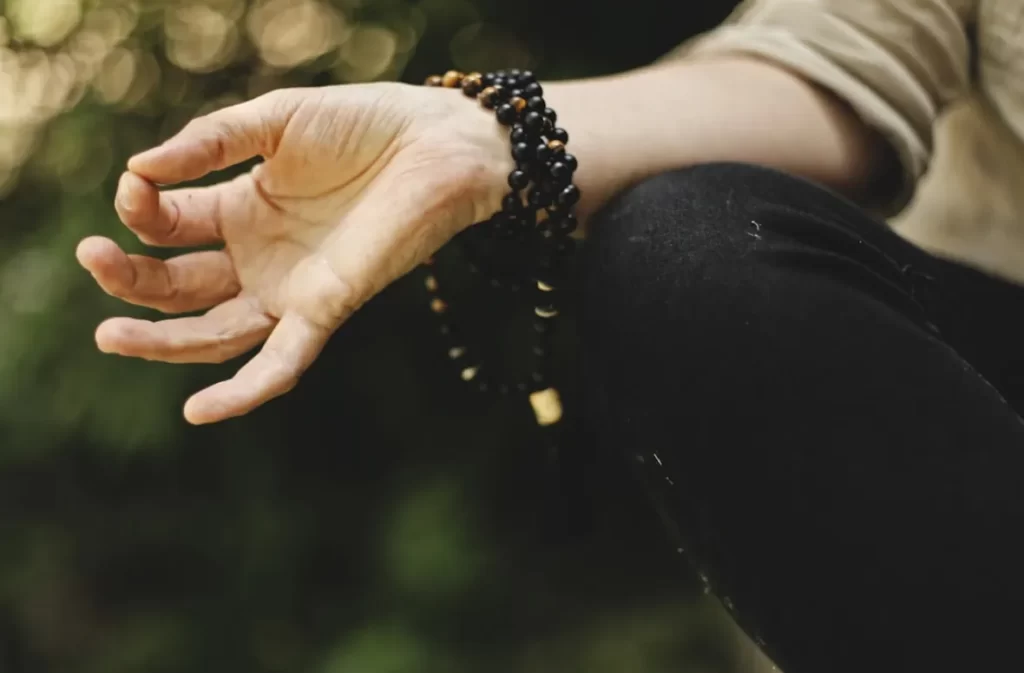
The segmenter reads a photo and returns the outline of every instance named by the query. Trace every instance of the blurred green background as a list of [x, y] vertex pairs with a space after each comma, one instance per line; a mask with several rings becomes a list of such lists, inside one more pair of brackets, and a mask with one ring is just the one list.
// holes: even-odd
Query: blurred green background
[[[645, 501], [614, 457], [591, 455], [584, 430], [570, 424], [567, 481], [552, 474], [524, 400], [488, 401], [471, 396], [448, 371], [417, 281], [408, 279], [385, 291], [342, 330], [297, 391], [244, 419], [202, 429], [187, 428], [179, 412], [185, 396], [238, 367], [175, 366], [106, 357], [93, 349], [92, 330], [113, 314], [148, 315], [103, 295], [73, 260], [76, 241], [92, 233], [109, 234], [136, 252], [142, 247], [119, 226], [110, 203], [126, 157], [165, 138], [195, 115], [278, 87], [395, 79], [415, 82], [445, 68], [531, 67], [548, 80], [612, 72], [649, 62], [682, 40], [719, 22], [731, 2], [532, 0], [212, 0], [166, 2], [121, 0], [0, 0], [0, 673], [298, 672], [327, 673], [514, 672], [661, 673], [730, 671], [735, 663], [716, 612], [669, 550]], [[559, 341], [568, 412], [572, 419], [572, 315]]]

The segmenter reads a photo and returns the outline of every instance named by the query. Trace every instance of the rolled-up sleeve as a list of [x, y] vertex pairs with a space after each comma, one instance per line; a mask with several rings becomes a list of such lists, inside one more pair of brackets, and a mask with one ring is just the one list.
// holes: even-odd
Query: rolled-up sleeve
[[971, 51], [967, 27], [973, 20], [979, 0], [747, 0], [718, 28], [681, 45], [671, 56], [695, 56], [729, 52], [752, 54], [777, 63], [843, 98], [867, 124], [878, 130], [894, 147], [902, 165], [903, 180], [897, 195], [881, 208], [893, 213], [908, 202], [931, 157], [933, 124], [945, 106], [969, 89]]

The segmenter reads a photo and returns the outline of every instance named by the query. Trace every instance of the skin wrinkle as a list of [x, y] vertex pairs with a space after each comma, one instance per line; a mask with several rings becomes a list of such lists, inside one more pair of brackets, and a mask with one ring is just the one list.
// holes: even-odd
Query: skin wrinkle
[[[163, 272], [166, 285], [165, 297], [163, 298], [166, 302], [165, 307], [161, 309], [164, 313], [169, 312], [166, 305], [173, 305], [181, 295], [179, 283], [181, 279], [180, 267], [170, 262], [159, 265]], [[194, 288], [191, 294], [196, 295], [197, 291]]]
[[[179, 232], [181, 216], [181, 209], [175, 199], [169, 199], [169, 204], [171, 211], [170, 224], [169, 229], [166, 235], [167, 239], [173, 241], [177, 236]], [[148, 242], [147, 242], [147, 244], [153, 244]], [[191, 195], [189, 197], [191, 200]]]

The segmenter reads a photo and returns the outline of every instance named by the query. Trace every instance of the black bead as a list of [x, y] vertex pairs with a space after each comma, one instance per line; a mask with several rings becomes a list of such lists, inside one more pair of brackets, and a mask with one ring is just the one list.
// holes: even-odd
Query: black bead
[[551, 180], [550, 176], [544, 175], [539, 185], [540, 189], [550, 194], [554, 195], [561, 191], [564, 187], [564, 185], [560, 185]]
[[544, 116], [552, 121], [552, 123], [557, 122], [557, 114], [554, 109], [550, 108], [546, 108], [543, 112]]
[[573, 233], [576, 229], [578, 225], [576, 217], [572, 213], [567, 213], [557, 219], [552, 227], [554, 232], [560, 235], [567, 235]]
[[494, 77], [493, 86], [504, 86], [507, 84], [507, 80], [505, 76], [499, 74]]
[[549, 119], [543, 116], [541, 124], [541, 133], [546, 134], [550, 134], [554, 129], [554, 123]]
[[563, 143], [567, 143], [569, 139], [568, 133], [565, 129], [559, 128], [554, 128], [549, 135], [549, 139], [558, 140]]
[[520, 170], [516, 170], [511, 172], [508, 178], [508, 185], [514, 189], [523, 189], [530, 183], [530, 176], [525, 172]]
[[519, 77], [521, 74], [521, 70], [517, 68], [508, 69], [507, 76], [514, 77]]
[[544, 189], [535, 188], [530, 191], [528, 198], [529, 203], [536, 208], [542, 208], [552, 203], [552, 194]]
[[534, 227], [536, 223], [536, 212], [532, 208], [524, 207], [516, 214], [516, 225], [520, 230], [530, 229]]
[[520, 197], [518, 193], [512, 193], [504, 196], [502, 203], [502, 210], [506, 213], [520, 213], [523, 209], [523, 205]]
[[496, 77], [495, 73], [485, 73], [481, 79], [482, 83], [485, 88], [493, 85]]
[[520, 123], [513, 126], [510, 136], [510, 141], [514, 144], [525, 142], [529, 139], [529, 133]]
[[566, 184], [571, 179], [573, 172], [563, 161], [559, 161], [552, 164], [549, 171], [552, 178], [557, 182], [561, 184]]
[[573, 154], [565, 153], [561, 158], [561, 162], [565, 164], [571, 171], [575, 171], [578, 167], [578, 163], [576, 158]]
[[510, 125], [516, 121], [518, 114], [516, 110], [511, 104], [503, 103], [496, 109], [496, 116], [499, 122], [505, 125]]
[[567, 207], [574, 205], [579, 201], [581, 195], [579, 189], [574, 185], [567, 185], [559, 194], [556, 201], [561, 205]]
[[543, 94], [543, 89], [541, 85], [537, 82], [533, 82], [522, 88], [524, 92], [527, 97], [542, 96]]
[[512, 149], [512, 157], [518, 162], [528, 162], [533, 156], [533, 147], [529, 144], [525, 142], [515, 143]]
[[544, 119], [541, 114], [535, 111], [528, 111], [523, 118], [523, 123], [526, 129], [533, 132], [539, 132], [543, 126]]
[[526, 160], [528, 161], [521, 161], [516, 163], [516, 169], [522, 171], [527, 174], [532, 176], [535, 172], [535, 167], [532, 161]]
[[541, 112], [543, 113], [546, 108], [546, 104], [545, 100], [541, 97], [532, 97], [527, 100], [527, 109], [533, 111]]
[[528, 83], [535, 81], [535, 76], [533, 72], [529, 70], [523, 70], [519, 76], [521, 81]]
[[[512, 88], [509, 95], [510, 99], [517, 97], [523, 97], [523, 90], [519, 88]], [[513, 84], [508, 86], [514, 86]]]
[[534, 151], [535, 156], [539, 161], [544, 162], [550, 160], [554, 153], [546, 143], [542, 143], [537, 145]]

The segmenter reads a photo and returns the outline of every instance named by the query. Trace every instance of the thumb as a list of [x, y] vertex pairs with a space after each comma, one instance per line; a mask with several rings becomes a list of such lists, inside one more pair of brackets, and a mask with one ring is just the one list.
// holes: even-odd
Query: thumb
[[132, 157], [128, 163], [128, 170], [152, 182], [166, 184], [171, 184], [198, 179], [209, 173], [227, 168], [257, 156], [269, 158], [273, 155], [284, 131], [301, 100], [297, 90], [278, 90], [246, 102], [225, 108], [193, 120], [178, 133], [159, 146]]

